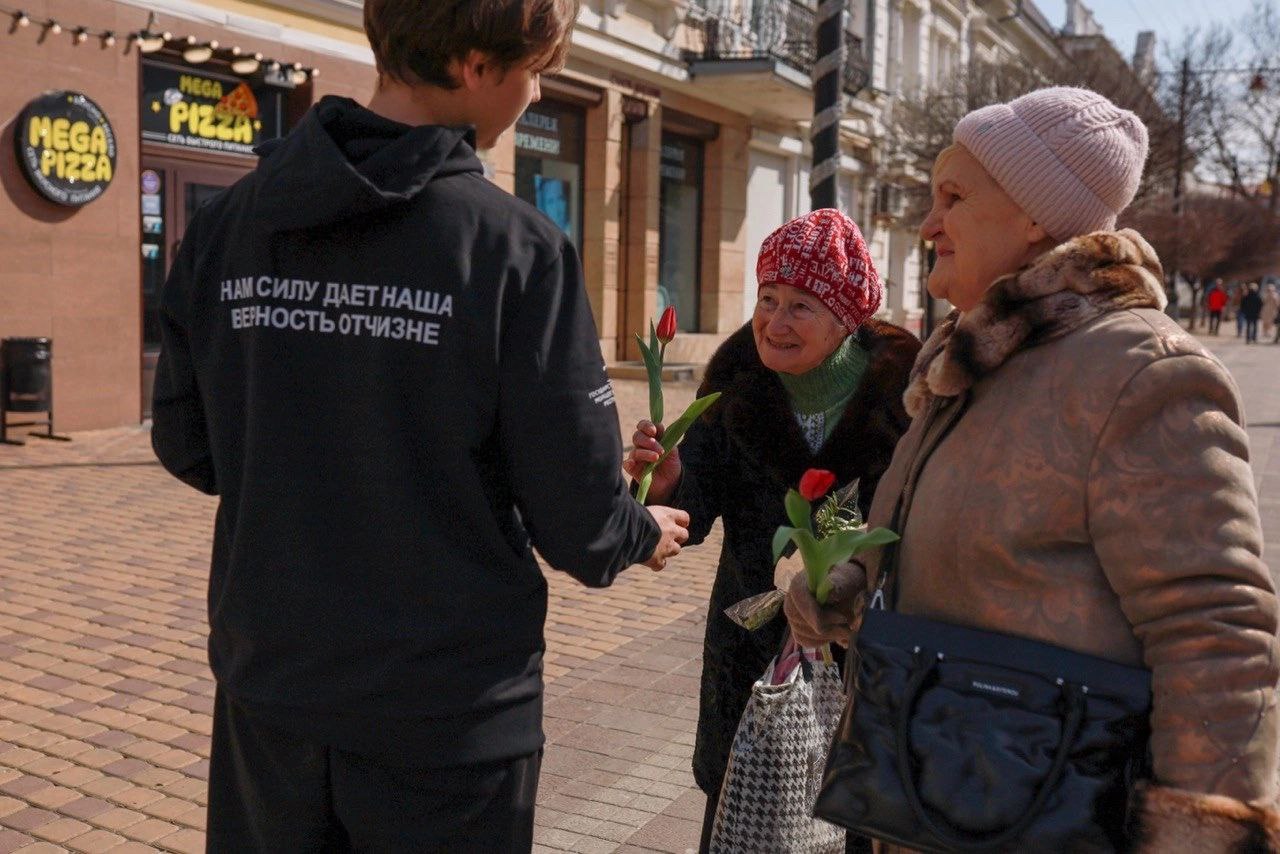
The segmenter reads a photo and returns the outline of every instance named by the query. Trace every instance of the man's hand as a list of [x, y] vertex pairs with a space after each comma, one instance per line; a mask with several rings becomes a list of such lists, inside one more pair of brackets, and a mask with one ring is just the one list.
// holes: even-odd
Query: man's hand
[[860, 621], [867, 593], [867, 581], [864, 567], [852, 562], [835, 565], [830, 572], [832, 586], [826, 606], [820, 606], [809, 589], [806, 572], [799, 572], [793, 577], [783, 604], [784, 612], [791, 626], [792, 635], [801, 647], [812, 648], [830, 642], [848, 647]]
[[679, 554], [683, 543], [688, 539], [688, 527], [690, 520], [688, 512], [664, 506], [650, 506], [646, 507], [659, 527], [661, 535], [653, 554], [644, 564], [656, 572], [665, 568], [667, 560]]

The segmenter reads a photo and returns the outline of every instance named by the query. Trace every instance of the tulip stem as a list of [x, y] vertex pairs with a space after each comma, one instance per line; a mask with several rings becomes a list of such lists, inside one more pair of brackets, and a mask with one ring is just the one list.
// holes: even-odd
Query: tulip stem
[[644, 505], [651, 485], [656, 464], [649, 464], [646, 468], [640, 479], [636, 496], [636, 500], [642, 505]]

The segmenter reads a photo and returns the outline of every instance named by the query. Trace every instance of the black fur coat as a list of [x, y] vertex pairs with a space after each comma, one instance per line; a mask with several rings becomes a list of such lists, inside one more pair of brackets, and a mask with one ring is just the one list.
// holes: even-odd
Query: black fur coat
[[787, 523], [783, 498], [807, 468], [824, 468], [836, 473], [838, 487], [859, 479], [859, 496], [864, 515], [896, 444], [910, 422], [901, 401], [920, 343], [907, 330], [871, 319], [858, 328], [855, 338], [869, 355], [867, 370], [833, 433], [816, 455], [810, 453], [779, 377], [760, 362], [749, 323], [725, 341], [710, 361], [699, 395], [722, 391], [722, 398], [689, 430], [679, 451], [684, 475], [671, 503], [690, 512], [690, 545], [702, 542], [717, 517], [723, 518], [724, 544], [711, 597], [706, 630], [698, 728], [693, 764], [696, 781], [704, 793], [718, 793], [734, 734], [753, 685], [780, 647], [785, 627], [782, 616], [754, 632], [740, 628], [724, 615], [724, 609], [740, 600], [766, 591], [773, 586], [772, 537], [778, 527]]

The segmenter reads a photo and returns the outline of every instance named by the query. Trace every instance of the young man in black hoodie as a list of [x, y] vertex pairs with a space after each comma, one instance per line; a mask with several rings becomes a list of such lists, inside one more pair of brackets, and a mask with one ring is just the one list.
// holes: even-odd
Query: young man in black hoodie
[[589, 586], [607, 586], [624, 567], [641, 561], [658, 570], [687, 537], [685, 513], [637, 505], [623, 485], [617, 418], [574, 248], [548, 219], [485, 180], [474, 149], [492, 145], [538, 95], [538, 74], [563, 63], [577, 0], [365, 0], [365, 22], [379, 70], [379, 89], [367, 109], [347, 99], [325, 97], [283, 141], [263, 147], [259, 168], [199, 211], [186, 234], [161, 300], [163, 347], [156, 382], [152, 444], [165, 467], [191, 486], [218, 497], [209, 592], [211, 666], [217, 678], [207, 843], [213, 852], [328, 850], [495, 852], [529, 850], [541, 746], [541, 674], [547, 590], [530, 548]]

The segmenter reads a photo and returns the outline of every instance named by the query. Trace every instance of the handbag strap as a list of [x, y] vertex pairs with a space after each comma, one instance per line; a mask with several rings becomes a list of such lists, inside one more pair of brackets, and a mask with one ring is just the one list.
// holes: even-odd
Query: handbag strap
[[879, 566], [877, 582], [869, 607], [884, 610], [896, 603], [896, 583], [890, 590], [893, 595], [894, 603], [886, 603], [885, 590], [898, 568], [902, 538], [906, 521], [914, 496], [915, 489], [926, 462], [959, 420], [968, 405], [970, 394], [966, 391], [953, 398], [932, 397], [923, 418], [925, 423], [907, 473], [903, 487], [899, 492], [888, 528], [899, 535], [899, 539], [885, 546]]
[[936, 670], [941, 655], [917, 648], [915, 652], [916, 669], [906, 687], [896, 721], [896, 744], [899, 775], [910, 807], [921, 825], [949, 850], [978, 852], [996, 850], [1018, 839], [1038, 816], [1063, 775], [1084, 718], [1086, 708], [1084, 687], [1062, 682], [1061, 688], [1067, 711], [1062, 723], [1061, 733], [1052, 764], [1041, 782], [1033, 799], [1018, 820], [1003, 830], [980, 836], [944, 829], [923, 804], [911, 765], [910, 722], [915, 703], [929, 678]]

